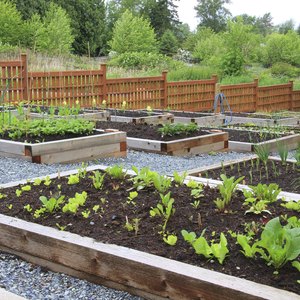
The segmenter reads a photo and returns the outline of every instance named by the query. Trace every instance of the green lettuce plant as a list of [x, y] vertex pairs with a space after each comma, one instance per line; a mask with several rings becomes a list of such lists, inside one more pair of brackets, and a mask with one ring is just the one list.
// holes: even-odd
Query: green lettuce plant
[[203, 235], [204, 231], [202, 232], [201, 236], [197, 238], [195, 233], [194, 232], [190, 232], [190, 233], [185, 230], [182, 230], [181, 233], [185, 241], [187, 241], [194, 249], [196, 254], [201, 255], [202, 255], [206, 258], [211, 259], [215, 257], [221, 265], [222, 263], [223, 265], [224, 260], [229, 252], [227, 245], [227, 240], [224, 234], [222, 232], [220, 235], [220, 239], [219, 243], [217, 243], [211, 242], [210, 246], [207, 241]]

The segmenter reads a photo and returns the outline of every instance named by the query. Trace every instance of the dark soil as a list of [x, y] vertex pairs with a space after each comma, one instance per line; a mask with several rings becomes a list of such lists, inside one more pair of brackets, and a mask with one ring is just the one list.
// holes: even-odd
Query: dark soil
[[[244, 123], [238, 123], [236, 124], [230, 124], [225, 127], [228, 128], [237, 129], [248, 130], [263, 131], [267, 131], [271, 129], [276, 129], [276, 127], [271, 127], [273, 128], [267, 127], [259, 126], [243, 124]], [[286, 133], [293, 134], [300, 133], [300, 126], [280, 126], [282, 125], [278, 126], [278, 131], [280, 131], [282, 133]]]
[[300, 195], [300, 166], [295, 163], [287, 163], [284, 165], [281, 161], [269, 160], [266, 166], [258, 159], [251, 160], [234, 164], [222, 168], [214, 169], [210, 169], [206, 171], [201, 173], [201, 176], [204, 177], [216, 179], [220, 179], [220, 174], [226, 174], [226, 176], [233, 176], [236, 178], [243, 176], [245, 176], [244, 180], [246, 185], [256, 185], [259, 183], [268, 184], [273, 183], [277, 183], [283, 191], [299, 193]]
[[[135, 204], [128, 201], [129, 192], [132, 187], [132, 182], [127, 179], [113, 179], [107, 174], [104, 180], [103, 189], [97, 191], [94, 187], [88, 173], [85, 178], [80, 179], [80, 184], [69, 185], [66, 178], [53, 180], [48, 188], [43, 183], [38, 186], [32, 185], [31, 191], [23, 191], [20, 197], [16, 197], [15, 188], [4, 189], [0, 192], [6, 196], [0, 200], [0, 213], [23, 219], [32, 222], [53, 227], [66, 226], [65, 230], [84, 236], [88, 236], [102, 242], [120, 245], [202, 267], [246, 279], [284, 289], [300, 294], [300, 285], [296, 282], [299, 278], [299, 272], [289, 263], [280, 270], [278, 275], [273, 274], [274, 269], [266, 264], [259, 256], [251, 260], [244, 257], [239, 246], [227, 231], [231, 230], [234, 232], [245, 233], [249, 228], [253, 231], [254, 237], [260, 236], [261, 228], [268, 220], [280, 215], [295, 216], [300, 217], [299, 213], [288, 211], [280, 205], [280, 200], [267, 206], [273, 215], [263, 214], [257, 215], [244, 213], [249, 208], [243, 205], [243, 193], [238, 191], [234, 195], [227, 210], [223, 213], [217, 211], [213, 201], [220, 196], [218, 190], [204, 186], [203, 197], [199, 198], [200, 204], [198, 208], [194, 208], [191, 204], [195, 201], [191, 195], [191, 189], [185, 186], [174, 186], [170, 187], [171, 195], [175, 200], [174, 204], [175, 212], [170, 218], [165, 231], [177, 235], [178, 239], [176, 246], [169, 246], [164, 242], [160, 233], [163, 222], [161, 216], [150, 217], [149, 211], [161, 201], [158, 191], [152, 186], [139, 191], [137, 196], [134, 200]], [[183, 229], [194, 232], [199, 236], [205, 228], [205, 239], [218, 241], [221, 231], [225, 234], [228, 241], [229, 255], [221, 266], [216, 259], [210, 260], [196, 254], [192, 248], [183, 240], [181, 233]], [[47, 213], [38, 218], [33, 217], [34, 211], [42, 206], [39, 199], [41, 195], [48, 197], [63, 195], [68, 199], [83, 191], [87, 192], [88, 197], [84, 207], [80, 207], [75, 215], [58, 210], [51, 214]], [[139, 219], [137, 235], [134, 231], [129, 231], [125, 228], [126, 216], [133, 225], [133, 219]], [[90, 211], [88, 218], [83, 218], [82, 211]], [[30, 204], [32, 211], [28, 212], [23, 207]], [[97, 212], [93, 211], [96, 204], [100, 206]]]
[[117, 129], [121, 131], [125, 131], [128, 137], [140, 138], [153, 140], [168, 141], [176, 140], [186, 138], [204, 135], [210, 134], [208, 130], [203, 130], [199, 129], [199, 130], [193, 133], [188, 135], [184, 133], [171, 136], [166, 136], [162, 137], [158, 130], [163, 125], [154, 125], [140, 124], [120, 122], [102, 121], [96, 121], [96, 129]]
[[153, 112], [149, 112], [130, 110], [124, 110], [112, 109], [108, 109], [110, 115], [113, 115], [125, 117], [139, 118], [152, 116], [154, 115], [158, 115], [157, 113]]
[[118, 122], [114, 122], [96, 121], [96, 128], [101, 129], [107, 129], [109, 128], [116, 129], [127, 132], [127, 136], [130, 137], [147, 139], [168, 141], [176, 139], [196, 136], [208, 134], [208, 130], [220, 130], [225, 131], [229, 133], [229, 140], [235, 141], [256, 143], [265, 141], [277, 138], [283, 136], [274, 133], [262, 132], [254, 132], [246, 130], [239, 130], [224, 128], [212, 128], [206, 127], [200, 128], [196, 134], [187, 136], [185, 135], [178, 135], [171, 137], [167, 137], [161, 138], [161, 134], [157, 132], [161, 125], [156, 125], [138, 124]]
[[20, 137], [16, 140], [9, 137], [9, 132], [5, 132], [2, 134], [0, 136], [1, 139], [28, 143], [33, 144], [44, 142], [54, 141], [70, 139], [94, 135], [103, 134], [103, 133], [98, 131], [94, 131], [90, 134], [72, 134], [70, 133], [62, 135], [43, 135], [37, 136], [29, 135]]
[[234, 129], [223, 127], [222, 128], [218, 128], [223, 131], [228, 132], [230, 141], [235, 141], [251, 143], [258, 143], [270, 140], [277, 139], [281, 137], [289, 135], [287, 133], [283, 134], [273, 132], [269, 131], [262, 131], [264, 130], [256, 131], [238, 129]]
[[180, 117], [195, 118], [202, 117], [206, 117], [210, 115], [206, 113], [207, 114], [195, 112], [180, 111], [176, 111], [170, 110], [172, 111], [164, 110], [155, 110], [155, 112], [162, 113], [170, 113], [174, 115], [175, 116]]

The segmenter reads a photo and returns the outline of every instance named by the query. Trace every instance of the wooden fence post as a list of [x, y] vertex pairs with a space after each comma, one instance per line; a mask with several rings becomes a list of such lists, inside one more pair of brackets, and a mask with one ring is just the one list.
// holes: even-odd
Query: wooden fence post
[[254, 100], [254, 104], [255, 112], [257, 111], [258, 105], [258, 79], [256, 79], [258, 78], [254, 79], [254, 92], [253, 96]]
[[215, 92], [214, 97], [215, 99], [216, 94], [220, 93], [220, 84], [218, 82], [218, 76], [215, 74], [214, 73], [211, 77], [211, 78], [214, 82], [215, 87], [214, 90]]
[[21, 71], [22, 85], [23, 95], [22, 100], [26, 100], [24, 101], [30, 100], [28, 97], [28, 69], [27, 54], [21, 54], [21, 62], [22, 66], [21, 67]]
[[293, 81], [291, 81], [293, 80], [289, 81], [290, 86], [289, 91], [290, 92], [289, 95], [289, 110], [293, 111], [294, 106], [293, 103]]
[[[108, 105], [107, 96], [107, 82], [106, 77], [107, 69], [107, 65], [105, 64], [101, 64], [100, 68], [103, 72], [102, 79], [103, 88], [102, 89], [102, 101], [105, 100], [107, 105]], [[100, 97], [101, 100], [101, 95], [99, 95]]]
[[168, 72], [167, 71], [163, 71], [162, 73], [163, 87], [163, 96], [161, 106], [162, 109], [167, 109], [168, 107], [168, 92], [167, 75]]

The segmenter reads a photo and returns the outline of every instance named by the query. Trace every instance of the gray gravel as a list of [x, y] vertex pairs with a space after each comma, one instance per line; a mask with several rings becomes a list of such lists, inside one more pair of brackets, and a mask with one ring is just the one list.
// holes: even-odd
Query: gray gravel
[[[130, 168], [133, 166], [140, 168], [147, 166], [153, 170], [165, 174], [172, 174], [174, 170], [181, 171], [209, 165], [222, 161], [230, 160], [248, 156], [248, 153], [224, 152], [214, 152], [210, 155], [206, 154], [196, 156], [174, 157], [150, 153], [140, 152], [129, 150], [126, 158], [105, 158], [88, 162], [88, 165], [97, 165], [95, 164], [110, 165], [119, 164], [126, 168]], [[56, 164], [48, 165], [40, 164], [40, 165], [31, 163], [20, 159], [0, 157], [0, 184], [15, 181], [22, 179], [28, 179], [33, 177], [42, 176], [61, 171], [80, 168], [81, 163], [75, 164]]]
[[[0, 252], [0, 286], [9, 291], [29, 299], [39, 299], [48, 300], [64, 299], [68, 300], [77, 299], [95, 300], [100, 299], [141, 299], [126, 293], [110, 289], [62, 274], [54, 273], [33, 265], [13, 256]], [[172, 157], [133, 151], [128, 151], [128, 158], [107, 158], [87, 163], [90, 165], [100, 164], [105, 165], [122, 164], [125, 168], [131, 168], [133, 165], [139, 168], [147, 166], [151, 169], [164, 174], [172, 174], [174, 170], [181, 171], [209, 165], [222, 161], [230, 160], [248, 156], [250, 154], [233, 152], [227, 153], [217, 153], [188, 157]], [[40, 176], [42, 176], [60, 171], [75, 169], [81, 166], [81, 164], [64, 164], [42, 165], [34, 164], [18, 159], [0, 157], [0, 183], [5, 183]]]

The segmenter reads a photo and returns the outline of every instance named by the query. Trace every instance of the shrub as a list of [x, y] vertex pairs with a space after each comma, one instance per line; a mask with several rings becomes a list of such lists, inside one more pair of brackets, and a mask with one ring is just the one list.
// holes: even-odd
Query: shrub
[[296, 67], [295, 67], [290, 64], [282, 62], [277, 62], [279, 63], [275, 63], [271, 68], [271, 71], [272, 75], [279, 76], [296, 77], [300, 75], [300, 69]]
[[111, 66], [117, 66], [122, 67], [126, 69], [150, 69], [160, 67], [163, 69], [168, 69], [168, 68], [172, 63], [172, 59], [167, 57], [167, 56], [161, 54], [141, 52], [128, 52], [121, 54], [114, 57], [110, 60], [108, 64]]

